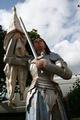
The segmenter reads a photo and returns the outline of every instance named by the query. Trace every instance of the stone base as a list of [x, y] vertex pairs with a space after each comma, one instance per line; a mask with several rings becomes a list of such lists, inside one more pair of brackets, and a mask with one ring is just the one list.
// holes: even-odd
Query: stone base
[[4, 102], [0, 103], [0, 113], [4, 113], [8, 112], [6, 113], [11, 112], [25, 112], [26, 105], [25, 101], [19, 101], [16, 103], [15, 101], [15, 106], [9, 106], [8, 104], [8, 100], [6, 101], [2, 101]]

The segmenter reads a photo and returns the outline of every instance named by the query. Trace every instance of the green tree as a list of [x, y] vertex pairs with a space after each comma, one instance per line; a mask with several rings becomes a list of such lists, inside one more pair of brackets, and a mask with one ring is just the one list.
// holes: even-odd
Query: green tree
[[76, 81], [73, 85], [73, 90], [72, 88], [68, 94], [68, 97], [70, 110], [71, 117], [80, 117], [80, 78], [76, 77]]

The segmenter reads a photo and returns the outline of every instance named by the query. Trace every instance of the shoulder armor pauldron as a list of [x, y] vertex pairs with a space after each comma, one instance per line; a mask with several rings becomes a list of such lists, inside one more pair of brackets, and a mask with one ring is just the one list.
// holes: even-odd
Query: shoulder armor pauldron
[[57, 61], [61, 59], [61, 57], [57, 54], [53, 52], [51, 52], [49, 56], [51, 61], [55, 63]]

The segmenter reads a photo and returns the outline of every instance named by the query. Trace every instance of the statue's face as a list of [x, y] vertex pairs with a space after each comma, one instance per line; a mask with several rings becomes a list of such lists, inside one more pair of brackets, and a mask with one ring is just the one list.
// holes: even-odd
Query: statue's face
[[40, 53], [45, 51], [45, 45], [44, 41], [40, 38], [39, 38], [35, 40], [33, 44], [34, 44], [34, 49], [35, 47], [36, 52]]

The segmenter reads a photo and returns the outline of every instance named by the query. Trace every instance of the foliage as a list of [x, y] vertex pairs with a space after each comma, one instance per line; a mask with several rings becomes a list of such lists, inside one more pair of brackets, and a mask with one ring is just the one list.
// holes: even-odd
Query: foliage
[[72, 88], [68, 94], [69, 105], [70, 109], [70, 113], [72, 117], [80, 117], [80, 79], [78, 78], [77, 78], [75, 83], [73, 85], [73, 90]]
[[3, 69], [4, 69], [5, 63], [4, 64], [3, 59], [5, 52], [3, 48], [3, 41], [6, 33], [7, 32], [3, 30], [1, 24], [0, 26], [0, 101], [4, 99], [5, 99], [6, 89], [5, 76]]
[[32, 41], [40, 37], [40, 36], [37, 32], [37, 30], [33, 29], [31, 30], [33, 31], [28, 32], [28, 34]]

